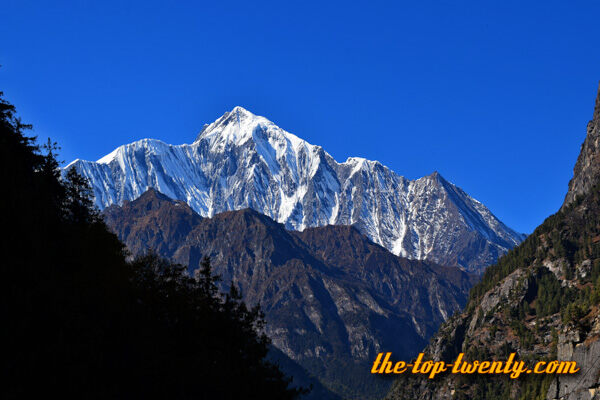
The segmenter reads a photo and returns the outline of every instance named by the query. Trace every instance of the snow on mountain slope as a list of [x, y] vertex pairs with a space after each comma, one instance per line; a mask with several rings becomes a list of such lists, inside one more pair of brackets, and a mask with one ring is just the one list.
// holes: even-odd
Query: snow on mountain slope
[[224, 211], [252, 208], [296, 230], [330, 224], [341, 225], [352, 224], [372, 240], [398, 255], [415, 259], [428, 259], [444, 264], [461, 266], [471, 271], [480, 271], [522, 240], [523, 236], [504, 225], [483, 205], [443, 178], [437, 173], [412, 181], [398, 175], [380, 163], [360, 158], [351, 158], [340, 164], [319, 146], [313, 145], [281, 129], [264, 117], [257, 116], [239, 106], [205, 127], [192, 144], [170, 145], [158, 140], [146, 139], [122, 146], [95, 162], [76, 160], [64, 168], [75, 167], [79, 173], [88, 178], [93, 187], [96, 205], [101, 208], [135, 199], [151, 187], [174, 199], [183, 200], [202, 216], [211, 216]]

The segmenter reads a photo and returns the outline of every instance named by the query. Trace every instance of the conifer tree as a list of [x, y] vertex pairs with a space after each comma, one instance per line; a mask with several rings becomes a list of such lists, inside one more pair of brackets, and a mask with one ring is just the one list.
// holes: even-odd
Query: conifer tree
[[0, 92], [0, 174], [4, 187], [0, 200], [0, 226], [4, 234], [0, 246], [2, 256], [0, 285], [1, 301], [0, 373], [6, 383], [0, 386], [0, 398], [31, 398], [35, 396], [97, 399], [114, 398], [231, 399], [238, 398], [293, 399], [303, 391], [288, 388], [290, 380], [265, 359], [269, 342], [262, 332], [264, 321], [258, 308], [248, 309], [234, 289], [228, 296], [218, 292], [209, 259], [205, 258], [198, 280], [189, 277], [184, 266], [174, 264], [153, 254], [128, 261], [125, 248], [115, 235], [108, 231], [97, 210], [92, 207], [90, 186], [73, 168], [62, 174], [56, 156], [57, 146], [51, 142], [42, 147], [23, 133], [30, 128], [16, 117], [14, 107], [3, 99]]

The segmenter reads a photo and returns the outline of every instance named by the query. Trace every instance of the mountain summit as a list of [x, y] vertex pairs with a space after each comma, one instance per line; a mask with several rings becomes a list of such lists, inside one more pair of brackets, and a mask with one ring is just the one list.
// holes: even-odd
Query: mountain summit
[[482, 204], [436, 173], [416, 180], [408, 180], [378, 162], [352, 157], [340, 164], [319, 146], [313, 145], [280, 128], [266, 118], [255, 115], [241, 107], [237, 107], [205, 126], [192, 144], [170, 145], [158, 140], [146, 139], [122, 146], [95, 162], [76, 160], [65, 168], [75, 167], [80, 174], [88, 178], [93, 187], [96, 205], [101, 209], [135, 199], [149, 188], [154, 188], [171, 198], [184, 201], [203, 217], [210, 217], [220, 212], [250, 208], [266, 215], [294, 230], [329, 225], [353, 225], [372, 240], [398, 255], [414, 259], [427, 259], [443, 264], [460, 266], [468, 270], [478, 272], [523, 240], [523, 236], [504, 225]]
[[[228, 143], [238, 145], [242, 144], [249, 140], [254, 138], [255, 130], [257, 126], [277, 128], [272, 122], [263, 117], [258, 116], [240, 106], [236, 106], [231, 111], [227, 112], [221, 117], [211, 124], [207, 124], [202, 130], [195, 141], [208, 140], [213, 145]], [[300, 143], [300, 139], [289, 133], [279, 129], [273, 129], [269, 131], [273, 134], [272, 136], [282, 140], [289, 139]]]

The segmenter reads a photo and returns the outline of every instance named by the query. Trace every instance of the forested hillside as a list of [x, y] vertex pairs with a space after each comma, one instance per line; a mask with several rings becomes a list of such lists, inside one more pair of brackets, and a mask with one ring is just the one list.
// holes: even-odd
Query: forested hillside
[[263, 325], [261, 313], [257, 308], [247, 309], [234, 288], [225, 296], [218, 292], [208, 259], [203, 260], [198, 280], [191, 279], [184, 272], [185, 268], [150, 255], [127, 261], [125, 249], [115, 235], [109, 232], [97, 213], [92, 207], [86, 182], [72, 170], [61, 180], [54, 145], [39, 146], [35, 139], [24, 135], [28, 127], [16, 117], [15, 108], [1, 97], [0, 103], [0, 176], [3, 186], [0, 204], [3, 238], [0, 242], [2, 259], [2, 332], [0, 364], [4, 383], [0, 388], [1, 398], [28, 398], [41, 393], [44, 397], [89, 398], [192, 398], [196, 399], [233, 398], [290, 399], [296, 397], [298, 391], [287, 389], [288, 381], [275, 366], [265, 361], [268, 339], [261, 332]]

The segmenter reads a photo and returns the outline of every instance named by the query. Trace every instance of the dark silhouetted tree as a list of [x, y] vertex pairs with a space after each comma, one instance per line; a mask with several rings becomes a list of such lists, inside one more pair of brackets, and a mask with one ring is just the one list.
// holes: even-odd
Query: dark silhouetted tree
[[0, 199], [0, 223], [4, 239], [0, 241], [2, 278], [0, 282], [2, 328], [0, 332], [0, 373], [5, 382], [0, 388], [1, 398], [31, 398], [35, 395], [96, 399], [121, 398], [229, 399], [235, 398], [290, 399], [298, 395], [299, 391], [288, 389], [289, 380], [273, 365], [266, 361], [268, 339], [261, 333], [265, 323], [258, 308], [248, 309], [235, 290], [225, 296], [217, 291], [209, 260], [205, 258], [198, 280], [188, 277], [183, 266], [175, 265], [150, 253], [129, 263], [124, 246], [106, 227], [90, 199], [91, 191], [88, 183], [71, 168], [62, 176], [56, 157], [57, 146], [50, 142], [42, 148], [23, 133], [30, 128], [16, 117], [14, 107], [3, 99], [0, 92], [0, 177], [3, 187]]

